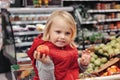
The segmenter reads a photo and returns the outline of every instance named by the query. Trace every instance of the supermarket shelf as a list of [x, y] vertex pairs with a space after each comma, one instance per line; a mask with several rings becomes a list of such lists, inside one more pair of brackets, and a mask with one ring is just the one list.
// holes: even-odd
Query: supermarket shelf
[[64, 1], [99, 1], [97, 0], [61, 0]]
[[28, 31], [24, 32], [14, 32], [14, 36], [21, 36], [24, 35], [22, 36], [27, 35], [33, 35], [43, 33], [42, 31]]
[[20, 62], [31, 61], [30, 57], [27, 57], [23, 58], [17, 58], [17, 62]]
[[96, 21], [85, 21], [81, 22], [81, 24], [95, 24], [99, 22]]
[[64, 1], [120, 1], [118, 0], [61, 0]]
[[46, 23], [46, 19], [45, 21], [12, 21], [12, 24], [31, 24], [42, 23]]
[[120, 0], [97, 0], [100, 1], [104, 1], [102, 2], [107, 1], [120, 1]]
[[110, 19], [98, 20], [99, 23], [106, 22], [113, 22], [120, 21], [120, 18], [113, 18], [115, 19]]
[[16, 43], [15, 46], [17, 47], [21, 47], [28, 46], [32, 45], [32, 42], [24, 42], [20, 43]]
[[[73, 11], [73, 7], [49, 7], [51, 8], [47, 7], [49, 8], [8, 8], [7, 10], [11, 12], [12, 13], [20, 13], [18, 14], [23, 13], [35, 13], [48, 12], [46, 13], [51, 12], [57, 10], [62, 10], [69, 11]], [[17, 9], [19, 10], [16, 10]]]
[[120, 18], [115, 18], [113, 19], [106, 19], [102, 20], [90, 21], [82, 21], [81, 24], [94, 24], [107, 22], [115, 22], [120, 21]]
[[103, 30], [103, 32], [119, 32], [120, 30], [120, 29], [115, 29], [111, 30]]
[[120, 12], [120, 9], [108, 9], [106, 10], [88, 10], [88, 13], [102, 13], [115, 12]]

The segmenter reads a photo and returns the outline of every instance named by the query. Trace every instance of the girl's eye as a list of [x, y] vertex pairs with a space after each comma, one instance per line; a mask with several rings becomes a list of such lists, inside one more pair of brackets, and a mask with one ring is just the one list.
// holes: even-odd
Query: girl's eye
[[59, 31], [54, 31], [59, 34], [60, 33], [62, 32]]
[[69, 32], [64, 33], [67, 35], [68, 35], [72, 34]]

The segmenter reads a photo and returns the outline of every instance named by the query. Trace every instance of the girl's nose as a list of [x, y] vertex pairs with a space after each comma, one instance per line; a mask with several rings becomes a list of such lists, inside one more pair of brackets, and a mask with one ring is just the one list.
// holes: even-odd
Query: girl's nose
[[60, 38], [61, 36], [61, 38], [65, 38], [65, 34], [61, 34]]

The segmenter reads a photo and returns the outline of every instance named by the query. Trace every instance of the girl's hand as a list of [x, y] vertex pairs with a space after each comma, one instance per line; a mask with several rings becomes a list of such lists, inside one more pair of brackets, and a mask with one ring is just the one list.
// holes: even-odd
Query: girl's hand
[[45, 45], [39, 45], [36, 50], [34, 54], [34, 58], [38, 60], [39, 60], [44, 63], [48, 63], [49, 59], [48, 54], [49, 56], [49, 47]]
[[81, 64], [87, 66], [90, 62], [91, 57], [90, 50], [86, 49], [82, 52], [82, 54], [80, 62]]
[[50, 61], [50, 57], [47, 55], [39, 53], [41, 52], [35, 51], [33, 57], [34, 55], [34, 58], [40, 61], [45, 64], [49, 63]]

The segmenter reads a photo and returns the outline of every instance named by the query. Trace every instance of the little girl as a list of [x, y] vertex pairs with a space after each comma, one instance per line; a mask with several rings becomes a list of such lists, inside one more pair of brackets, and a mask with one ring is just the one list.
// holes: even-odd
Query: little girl
[[[76, 24], [74, 20], [74, 19], [71, 14], [65, 11], [54, 11], [49, 18], [46, 24], [45, 30], [44, 31], [43, 35], [44, 36], [40, 35], [34, 39], [34, 41], [29, 51], [28, 50], [28, 54], [32, 60], [33, 64], [34, 68], [35, 66], [36, 76], [36, 80], [39, 80], [38, 77], [39, 75], [40, 80], [72, 80], [78, 79], [79, 72], [80, 68], [86, 68], [90, 61], [90, 58], [91, 56], [89, 51], [85, 51], [82, 55], [81, 59], [79, 61], [78, 58], [78, 51], [75, 45], [74, 40], [76, 36]], [[46, 56], [45, 54], [42, 55], [41, 53], [36, 51], [36, 49], [38, 46], [39, 45], [45, 45], [49, 47], [49, 55]], [[42, 56], [42, 57], [39, 56], [43, 55]], [[37, 66], [37, 70], [36, 68]]]

